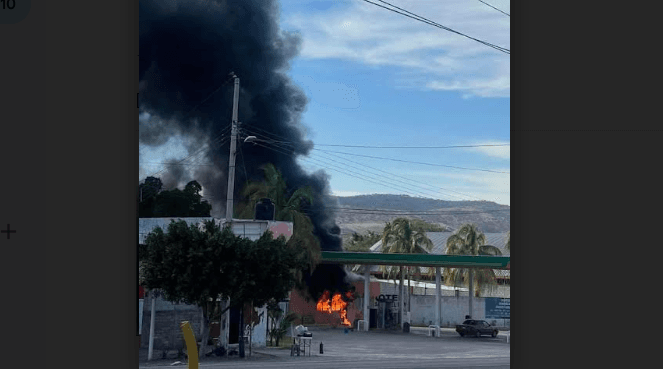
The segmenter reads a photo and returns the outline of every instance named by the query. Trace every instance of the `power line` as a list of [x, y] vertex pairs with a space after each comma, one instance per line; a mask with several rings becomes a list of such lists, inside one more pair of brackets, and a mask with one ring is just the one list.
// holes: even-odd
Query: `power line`
[[497, 171], [485, 169], [474, 168], [470, 168], [454, 166], [445, 165], [439, 164], [410, 161], [398, 159], [389, 158], [373, 156], [357, 154], [350, 153], [337, 151], [327, 150], [312, 148], [315, 150], [325, 152], [331, 152], [354, 156], [365, 157], [386, 160], [402, 162], [433, 166], [445, 167], [464, 170], [480, 171], [496, 173], [505, 174], [510, 174], [509, 172]]
[[[389, 183], [385, 183], [383, 179], [378, 178], [377, 181], [367, 178], [367, 176], [345, 169], [335, 169], [331, 167], [339, 168], [338, 166], [320, 161], [315, 159], [309, 158], [302, 158], [302, 160], [317, 163], [327, 169], [341, 173], [347, 175], [351, 177], [360, 179], [374, 183], [382, 186], [391, 188], [418, 197], [418, 195], [402, 188], [394, 187]], [[291, 153], [271, 147], [256, 143], [256, 145], [260, 146], [267, 149], [274, 151], [278, 153], [289, 155]]]
[[[421, 190], [431, 193], [433, 191], [426, 189], [421, 188], [423, 187], [416, 186], [420, 189], [419, 190], [415, 189], [409, 186], [414, 186], [411, 184], [400, 180], [394, 179], [390, 179], [390, 181], [394, 182], [399, 182], [404, 184], [408, 186], [408, 188], [417, 191], [421, 194]], [[339, 162], [333, 159], [327, 159], [334, 162], [349, 166], [356, 169], [361, 170], [363, 170], [354, 166], [342, 163]], [[377, 174], [380, 177], [377, 179], [384, 181], [388, 179], [385, 176]], [[431, 196], [427, 194], [426, 196]]]
[[[208, 147], [203, 147], [195, 152], [180, 160], [176, 162], [172, 163], [168, 163], [165, 165], [172, 165], [183, 164], [187, 160], [198, 155], [204, 151]], [[215, 144], [219, 144], [217, 143], [223, 144], [227, 137], [224, 137], [223, 132], [214, 138], [210, 143], [210, 145]], [[154, 177], [166, 170], [169, 167], [164, 167], [164, 168], [145, 177], [144, 179], [148, 177]], [[222, 132], [227, 130], [225, 128]]]
[[317, 144], [316, 142], [315, 146], [329, 146], [338, 147], [361, 148], [389, 149], [436, 149], [459, 148], [487, 147], [495, 147], [510, 146], [510, 144], [496, 144], [474, 145], [464, 145], [442, 146], [380, 146], [358, 145], [351, 145], [329, 144]]
[[[425, 165], [444, 167], [463, 170], [480, 171], [504, 174], [510, 174], [509, 172], [489, 170], [488, 169], [470, 168], [440, 164], [426, 163], [389, 158], [365, 155], [329, 150], [318, 149], [314, 147], [313, 150], [330, 153], [338, 153], [346, 155], [365, 157], [377, 159], [388, 160], [410, 163]], [[510, 146], [510, 144], [495, 144], [493, 145], [459, 145], [451, 146], [429, 147], [419, 147], [422, 148], [450, 148], [473, 147], [491, 147], [489, 146], [497, 147]], [[284, 145], [294, 146], [295, 145], [288, 141], [273, 141], [276, 143]], [[315, 144], [315, 146], [330, 146], [353, 147], [360, 147], [360, 146], [342, 145], [323, 145]], [[245, 130], [248, 132], [255, 135], [261, 135], [255, 131], [248, 129]], [[377, 148], [415, 148], [413, 147], [374, 147]], [[264, 133], [276, 136], [277, 135], [264, 131]], [[371, 146], [361, 146], [362, 147], [369, 147], [374, 148]]]
[[188, 112], [182, 119], [186, 118], [186, 117], [199, 107], [208, 100], [217, 92], [223, 87], [230, 81], [234, 79], [234, 74], [233, 76], [231, 71], [231, 76], [220, 86], [207, 97], [197, 105]]
[[247, 127], [251, 127], [247, 129], [243, 127], [243, 130], [245, 130], [248, 132], [258, 136], [263, 135], [267, 135], [270, 140], [284, 144], [289, 145], [294, 147], [294, 144], [286, 138], [283, 137], [265, 130], [258, 127], [250, 126]]
[[440, 215], [458, 215], [481, 214], [492, 213], [497, 212], [510, 211], [510, 209], [500, 209], [477, 211], [458, 211], [436, 212], [427, 212], [405, 211], [393, 211], [377, 209], [357, 209], [357, 211], [353, 211], [356, 209], [338, 208], [328, 207], [327, 209], [346, 212], [354, 214], [362, 214], [385, 215], [433, 215], [431, 216]]
[[[410, 178], [405, 177], [392, 173], [387, 172], [376, 168], [371, 167], [367, 165], [352, 161], [352, 160], [340, 157], [340, 156], [333, 154], [328, 154], [326, 155], [331, 155], [339, 158], [371, 169], [387, 174], [391, 176], [394, 176], [405, 179], [418, 184], [423, 184], [419, 182], [411, 180]], [[477, 198], [475, 199], [483, 200], [483, 199], [473, 196], [465, 194], [455, 191], [443, 188], [440, 187], [440, 188], [426, 184], [424, 184], [424, 185], [437, 191], [442, 190], [457, 193], [465, 196], [468, 197]]]
[[[389, 179], [383, 176], [378, 178], [372, 177], [367, 178], [366, 174], [361, 174], [344, 168], [336, 169], [331, 167], [339, 168], [338, 166], [322, 161], [310, 158], [303, 158], [301, 160], [320, 163], [324, 168], [335, 171], [348, 176], [364, 180], [397, 190], [418, 197], [430, 198], [432, 195], [421, 192], [421, 190], [412, 189], [412, 187], [407, 187], [415, 193], [403, 189], [403, 186], [389, 182]], [[262, 147], [284, 154], [290, 154], [287, 152], [263, 145], [257, 144]], [[449, 190], [449, 191], [458, 193], [466, 197], [474, 197], [458, 192]], [[449, 196], [460, 198], [459, 196], [447, 194]], [[375, 179], [380, 182], [377, 182], [371, 179]], [[426, 191], [430, 193], [430, 189]], [[401, 186], [399, 187], [393, 187], [395, 186]], [[464, 199], [462, 200], [469, 201]], [[333, 161], [332, 159], [328, 159]]]
[[[207, 97], [194, 107], [187, 112], [181, 119], [184, 119], [190, 115], [194, 111], [213, 96], [217, 92], [223, 87], [230, 81], [234, 79], [234, 74], [229, 72], [230, 77], [214, 91], [207, 96]], [[213, 140], [211, 143], [223, 136], [228, 129], [228, 127], [222, 129], [220, 133]], [[198, 154], [204, 150], [204, 148], [197, 151], [193, 154], [177, 162], [180, 163], [192, 157], [193, 156]], [[151, 176], [155, 176], [164, 171], [166, 168], [152, 174]], [[227, 108], [226, 111], [227, 114]]]
[[[359, 163], [353, 161], [348, 159], [342, 158], [337, 155], [331, 154], [326, 154], [337, 157], [343, 160], [351, 162], [373, 170], [381, 172], [389, 175], [389, 178], [398, 177], [411, 181], [411, 183], [407, 183], [399, 180], [389, 179], [392, 181], [394, 181], [408, 184], [409, 186], [413, 186], [418, 188], [420, 190], [414, 190], [421, 195], [423, 193], [420, 191], [425, 191], [424, 197], [431, 197], [430, 192], [433, 192], [429, 189], [426, 189], [421, 186], [419, 182], [391, 173]], [[426, 186], [433, 188], [436, 194], [440, 190], [456, 193], [466, 197], [481, 200], [485, 200], [475, 196], [469, 195], [459, 192], [443, 188], [439, 188], [428, 185]], [[361, 179], [365, 179], [342, 171], [327, 167], [327, 168], [341, 173], [353, 177]], [[380, 184], [385, 185], [384, 181], [388, 179], [384, 175], [375, 174], [381, 177], [377, 179], [380, 180]], [[287, 152], [280, 152], [285, 154], [289, 154], [289, 148], [280, 147], [279, 145], [274, 145], [283, 150], [287, 150]], [[322, 150], [316, 149], [319, 151], [327, 153], [329, 152], [333, 152], [335, 151]], [[447, 194], [449, 196], [460, 198], [458, 196]], [[327, 159], [338, 163], [337, 161], [332, 159], [326, 158]], [[259, 146], [264, 147], [270, 149], [269, 147], [262, 145]], [[268, 144], [272, 144], [274, 143], [263, 141]], [[323, 163], [324, 164], [334, 166], [333, 164]], [[353, 173], [358, 174], [358, 173], [351, 171], [349, 172]], [[362, 170], [362, 169], [350, 166], [357, 169]], [[365, 175], [365, 173], [361, 173], [363, 174], [358, 175]], [[412, 184], [413, 181], [416, 184]], [[407, 187], [411, 189], [413, 187]], [[403, 191], [402, 187], [400, 190]], [[369, 180], [367, 181], [374, 182]], [[342, 168], [346, 170], [346, 168]]]
[[373, 2], [368, 0], [362, 0], [364, 1], [383, 8], [391, 11], [422, 22], [448, 31], [465, 37], [473, 40], [507, 54], [510, 54], [510, 50], [475, 38], [449, 28], [439, 24], [420, 16], [382, 0], [377, 0], [383, 3], [387, 4], [392, 7], [403, 11], [404, 13], [398, 11], [393, 9]]
[[510, 14], [506, 13], [503, 11], [485, 2], [481, 0], [477, 0], [480, 2], [500, 12], [508, 16], [510, 16]]

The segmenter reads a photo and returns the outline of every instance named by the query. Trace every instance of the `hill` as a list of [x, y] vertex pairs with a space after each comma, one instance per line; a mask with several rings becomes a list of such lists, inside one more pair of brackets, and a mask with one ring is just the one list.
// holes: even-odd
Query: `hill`
[[[341, 234], [346, 237], [354, 232], [359, 233], [365, 233], [369, 230], [376, 232], [381, 232], [385, 223], [397, 218], [397, 214], [389, 213], [383, 214], [379, 211], [394, 210], [416, 213], [427, 212], [433, 212], [437, 214], [415, 215], [407, 215], [407, 217], [418, 218], [430, 223], [435, 223], [446, 227], [451, 232], [464, 223], [476, 223], [484, 233], [498, 233], [510, 231], [510, 206], [487, 201], [447, 201], [414, 197], [403, 195], [376, 194], [345, 197], [335, 197], [341, 210], [337, 211], [336, 221], [341, 229]], [[342, 210], [347, 209], [368, 209], [360, 211]]]

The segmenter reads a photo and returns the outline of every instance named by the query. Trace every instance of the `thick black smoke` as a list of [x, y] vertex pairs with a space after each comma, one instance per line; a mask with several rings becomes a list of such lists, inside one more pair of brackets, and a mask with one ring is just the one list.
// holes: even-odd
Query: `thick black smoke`
[[[328, 208], [331, 202], [327, 176], [323, 173], [307, 174], [296, 162], [296, 157], [308, 153], [314, 145], [305, 139], [300, 120], [307, 103], [306, 95], [286, 75], [291, 60], [298, 52], [301, 41], [297, 36], [280, 31], [278, 25], [279, 10], [277, 1], [269, 0], [200, 1], [194, 0], [160, 1], [140, 0], [139, 103], [141, 113], [150, 113], [151, 119], [142, 120], [140, 128], [141, 145], [161, 146], [174, 136], [187, 137], [187, 148], [190, 154], [202, 152], [206, 157], [201, 160], [214, 166], [196, 166], [191, 173], [182, 166], [170, 165], [163, 176], [169, 184], [179, 184], [195, 179], [202, 184], [206, 197], [213, 198], [214, 217], [224, 216], [227, 180], [229, 145], [219, 137], [227, 137], [232, 116], [233, 82], [229, 75], [232, 71], [241, 79], [238, 115], [245, 136], [269, 132], [291, 143], [278, 152], [261, 146], [243, 145], [236, 161], [235, 199], [245, 181], [262, 179], [261, 165], [271, 162], [281, 171], [290, 191], [309, 184], [313, 188], [316, 201], [309, 211], [323, 250], [341, 251], [341, 241], [333, 214]], [[318, 299], [324, 289], [344, 290], [344, 269], [339, 266], [320, 266], [310, 279], [312, 297]]]

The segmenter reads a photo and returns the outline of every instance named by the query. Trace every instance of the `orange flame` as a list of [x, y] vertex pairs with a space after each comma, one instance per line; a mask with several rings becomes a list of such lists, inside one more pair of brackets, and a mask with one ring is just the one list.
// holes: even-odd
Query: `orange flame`
[[[323, 312], [331, 313], [338, 312], [340, 316], [341, 320], [341, 324], [345, 326], [352, 326], [351, 322], [347, 318], [347, 307], [348, 303], [344, 301], [340, 293], [335, 293], [330, 300], [330, 295], [329, 291], [325, 291], [322, 296], [319, 300], [317, 304], [317, 310]], [[348, 298], [352, 298], [351, 291], [345, 294]]]

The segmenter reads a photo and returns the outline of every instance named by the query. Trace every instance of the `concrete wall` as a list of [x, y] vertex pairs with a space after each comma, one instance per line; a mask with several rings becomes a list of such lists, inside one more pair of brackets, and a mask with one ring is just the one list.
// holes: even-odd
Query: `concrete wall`
[[[161, 298], [157, 298], [156, 303], [154, 350], [176, 350], [184, 347], [180, 325], [181, 321], [189, 321], [197, 338], [200, 338], [202, 319], [202, 311], [199, 307], [185, 304], [177, 304], [166, 301]], [[148, 295], [144, 300], [142, 319], [141, 348], [147, 348], [149, 344], [149, 336], [150, 330], [152, 298]], [[160, 357], [156, 352], [155, 357]]]
[[259, 315], [262, 314], [260, 319], [260, 323], [255, 326], [252, 333], [251, 337], [252, 347], [266, 347], [266, 340], [267, 318], [267, 311], [266, 307], [261, 307], [256, 309]]
[[[189, 321], [197, 341], [202, 338], [202, 309], [194, 305], [178, 304], [167, 301], [162, 298], [157, 298], [156, 302], [154, 350], [176, 350], [184, 347], [180, 325], [181, 321]], [[140, 348], [147, 348], [149, 344], [149, 338], [152, 300], [148, 295], [144, 300], [142, 317], [141, 344]], [[252, 335], [252, 343], [253, 347], [264, 347], [266, 344], [266, 317], [267, 313], [265, 307], [257, 308], [258, 314], [263, 313], [259, 324], [255, 325]], [[220, 332], [225, 335], [225, 330]], [[156, 353], [155, 357], [160, 357]]]
[[[440, 314], [441, 326], [451, 327], [461, 323], [469, 313], [469, 297], [467, 291], [461, 291], [457, 298], [455, 291], [442, 290], [440, 302]], [[412, 306], [410, 310], [411, 314], [411, 325], [427, 325], [435, 324], [435, 291], [426, 288], [427, 295], [412, 294], [410, 299]], [[485, 300], [482, 296], [478, 298], [473, 297], [473, 306], [472, 317], [476, 319], [485, 319]], [[397, 285], [392, 283], [379, 283], [380, 287], [380, 294], [387, 295], [399, 295], [399, 290]], [[486, 319], [490, 323], [502, 327], [508, 327], [510, 323], [510, 319]], [[405, 284], [405, 306], [404, 311], [407, 312], [408, 308], [407, 284]], [[412, 288], [415, 292], [419, 291], [423, 292], [423, 288]], [[500, 294], [508, 294], [508, 292], [500, 291]], [[374, 299], [371, 303], [377, 305]], [[508, 287], [501, 286], [506, 290]], [[397, 302], [395, 306], [399, 306]]]

